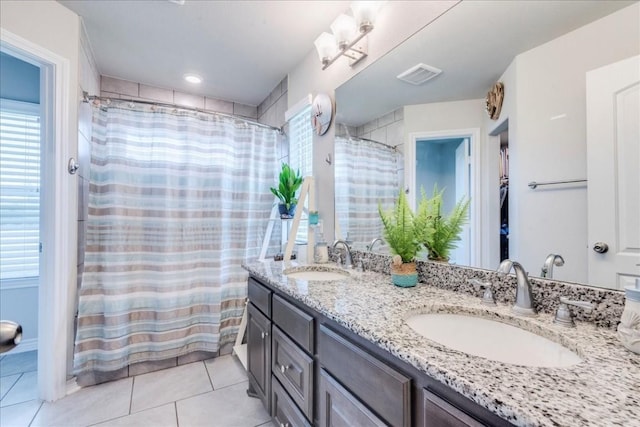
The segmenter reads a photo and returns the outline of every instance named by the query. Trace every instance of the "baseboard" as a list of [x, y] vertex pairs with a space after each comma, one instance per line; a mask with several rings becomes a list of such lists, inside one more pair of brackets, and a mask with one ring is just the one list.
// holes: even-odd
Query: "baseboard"
[[33, 339], [22, 340], [15, 348], [8, 352], [4, 354], [4, 356], [32, 351], [38, 349], [38, 338], [31, 338]]

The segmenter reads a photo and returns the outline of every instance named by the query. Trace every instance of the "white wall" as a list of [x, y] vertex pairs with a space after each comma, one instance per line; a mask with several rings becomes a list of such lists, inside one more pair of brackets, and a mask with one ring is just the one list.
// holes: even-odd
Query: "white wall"
[[[79, 59], [79, 38], [80, 24], [78, 16], [55, 1], [4, 1], [0, 1], [0, 27], [16, 36], [45, 49], [57, 56], [68, 60], [70, 85], [68, 89], [69, 93], [69, 104], [63, 107], [68, 110], [68, 121], [65, 125], [72, 130], [77, 129], [78, 121], [78, 81]], [[73, 311], [76, 282], [76, 229], [77, 212], [75, 208], [76, 204], [76, 179], [70, 176], [67, 185], [70, 196], [70, 209], [62, 214], [69, 222], [71, 229], [66, 239], [70, 244], [72, 252], [67, 254], [56, 254], [56, 262], [63, 265], [70, 279], [68, 283], [52, 283], [43, 278], [43, 283], [47, 286], [66, 287], [70, 296], [67, 307], [59, 307], [69, 313]], [[68, 149], [77, 158], [77, 133], [73, 131], [68, 134]], [[73, 316], [68, 325], [63, 325], [69, 337]]]
[[587, 283], [587, 255], [590, 243], [587, 239], [587, 198], [585, 185], [569, 185], [529, 189], [526, 184], [531, 181], [549, 181], [586, 178], [586, 83], [585, 76], [587, 71], [640, 53], [640, 5], [637, 3], [517, 56], [501, 80], [505, 83], [505, 105], [499, 121], [488, 125], [492, 129], [499, 125], [505, 118], [509, 119], [510, 175], [510, 257], [519, 261], [534, 275], [538, 275], [545, 258], [551, 252], [562, 254], [566, 261], [564, 267], [554, 269], [554, 278]]
[[[341, 58], [324, 71], [315, 50], [312, 45], [308, 54], [289, 74], [288, 106], [292, 106], [309, 94], [326, 93], [335, 100], [335, 89], [389, 51], [401, 43], [458, 2], [459, 1], [434, 1], [426, 2], [400, 1], [386, 2], [379, 14], [374, 30], [368, 35], [369, 51], [368, 57], [352, 69]], [[325, 162], [326, 154], [334, 155], [333, 143], [335, 135], [335, 122], [328, 130], [323, 136], [314, 135], [314, 161], [313, 168], [317, 191], [316, 196], [319, 213], [324, 223], [324, 236], [334, 236], [334, 167]]]

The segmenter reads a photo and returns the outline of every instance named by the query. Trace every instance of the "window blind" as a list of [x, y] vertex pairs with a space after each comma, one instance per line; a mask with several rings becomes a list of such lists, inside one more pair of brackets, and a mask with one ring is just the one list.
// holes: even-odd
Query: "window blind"
[[[310, 105], [291, 119], [289, 125], [289, 132], [290, 136], [289, 145], [289, 165], [295, 170], [299, 170], [303, 177], [312, 176], [313, 154], [313, 138], [311, 122], [311, 107]], [[296, 242], [303, 243], [307, 242], [307, 227], [308, 229], [307, 215], [303, 213], [298, 231], [296, 235]]]
[[39, 229], [40, 207], [40, 120], [39, 105], [23, 103], [1, 99], [0, 104], [0, 281], [37, 277], [39, 273]]

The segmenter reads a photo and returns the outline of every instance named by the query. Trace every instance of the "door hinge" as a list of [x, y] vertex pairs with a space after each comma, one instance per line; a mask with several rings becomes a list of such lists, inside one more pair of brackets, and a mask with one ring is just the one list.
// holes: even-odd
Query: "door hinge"
[[42, 253], [43, 249], [43, 247], [42, 242], [39, 242], [39, 253]]

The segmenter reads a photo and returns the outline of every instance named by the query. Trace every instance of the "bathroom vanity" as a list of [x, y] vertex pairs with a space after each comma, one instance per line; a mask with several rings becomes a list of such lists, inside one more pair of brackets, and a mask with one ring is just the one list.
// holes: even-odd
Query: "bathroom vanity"
[[[534, 319], [521, 319], [512, 315], [507, 304], [491, 308], [483, 306], [478, 298], [420, 283], [415, 288], [403, 289], [391, 285], [389, 276], [380, 273], [350, 271], [348, 276], [325, 281], [289, 278], [284, 272], [290, 271], [292, 263], [262, 262], [244, 266], [250, 273], [248, 285], [248, 357], [249, 393], [260, 398], [278, 426], [339, 425], [448, 426], [640, 425], [640, 357], [624, 350], [612, 331], [582, 322], [574, 329], [565, 329], [552, 323], [552, 315], [542, 314]], [[463, 313], [516, 325], [558, 342], [578, 354], [583, 361], [575, 365], [561, 368], [523, 366], [498, 362], [456, 351], [422, 337], [408, 326], [405, 320], [413, 313]]]

